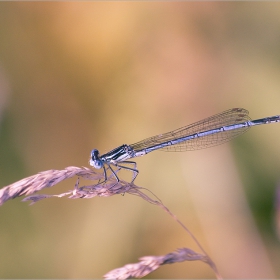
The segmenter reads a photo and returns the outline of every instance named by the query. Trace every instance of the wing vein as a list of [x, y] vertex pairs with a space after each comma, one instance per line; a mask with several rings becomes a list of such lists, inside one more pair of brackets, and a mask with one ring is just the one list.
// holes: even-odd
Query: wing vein
[[[230, 125], [246, 122], [251, 120], [249, 116], [249, 112], [247, 110], [240, 108], [234, 108], [218, 114], [189, 125], [175, 130], [173, 131], [158, 135], [148, 138], [134, 144], [130, 145], [136, 152], [143, 150], [149, 147], [169, 141], [198, 133], [215, 129]], [[160, 150], [165, 151], [185, 151], [196, 150], [206, 148], [224, 143], [241, 134], [247, 131], [250, 127], [242, 127], [232, 130], [223, 131], [213, 134], [207, 135], [193, 139], [182, 142], [174, 145], [161, 148]]]

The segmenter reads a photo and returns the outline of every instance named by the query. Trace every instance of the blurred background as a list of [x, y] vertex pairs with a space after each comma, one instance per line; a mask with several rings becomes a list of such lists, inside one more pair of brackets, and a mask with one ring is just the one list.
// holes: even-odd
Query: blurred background
[[[175, 129], [231, 108], [240, 107], [248, 109], [253, 119], [280, 114], [280, 3], [276, 2], [142, 2], [52, 2], [1, 2], [0, 7], [0, 181], [1, 187], [44, 170], [64, 168], [68, 166], [88, 166], [90, 150], [97, 147], [102, 154], [124, 143], [131, 144], [148, 137]], [[280, 177], [280, 124], [273, 124], [254, 128], [227, 144], [204, 150], [182, 153], [155, 152], [136, 160], [140, 173], [135, 183], [154, 192], [163, 202], [193, 233], [214, 261], [224, 278], [280, 278], [280, 243], [279, 187]], [[128, 195], [106, 198], [72, 200], [65, 198], [56, 198], [44, 200], [32, 206], [21, 202], [21, 198], [6, 202], [0, 209], [0, 278], [101, 278], [107, 271], [136, 261], [141, 256], [166, 254], [180, 247], [188, 247], [199, 252], [199, 248], [174, 220], [158, 207], [151, 205], [139, 198]], [[187, 262], [162, 267], [146, 278], [215, 278], [209, 266], [199, 262]], [[74, 188], [74, 178], [41, 193], [56, 193]]]

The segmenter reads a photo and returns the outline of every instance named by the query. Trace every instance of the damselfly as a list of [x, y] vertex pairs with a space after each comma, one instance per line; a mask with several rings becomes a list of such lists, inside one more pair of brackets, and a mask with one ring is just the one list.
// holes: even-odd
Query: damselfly
[[[135, 180], [139, 172], [137, 168], [136, 162], [127, 160], [129, 159], [142, 156], [156, 150], [171, 151], [183, 151], [196, 150], [206, 148], [224, 143], [241, 134], [247, 131], [251, 126], [267, 124], [276, 122], [280, 122], [280, 115], [254, 120], [251, 119], [247, 110], [240, 108], [234, 108], [200, 121], [173, 131], [148, 138], [134, 144], [129, 145], [125, 144], [118, 147], [105, 154], [100, 156], [98, 149], [93, 149], [91, 152], [90, 165], [97, 169], [103, 168], [104, 172], [104, 182], [108, 180], [107, 172], [108, 168], [119, 183], [119, 179], [116, 173], [122, 168], [133, 171], [133, 177], [131, 183]], [[117, 167], [118, 171], [115, 171], [110, 165]], [[121, 164], [127, 164], [132, 167], [129, 167]]]

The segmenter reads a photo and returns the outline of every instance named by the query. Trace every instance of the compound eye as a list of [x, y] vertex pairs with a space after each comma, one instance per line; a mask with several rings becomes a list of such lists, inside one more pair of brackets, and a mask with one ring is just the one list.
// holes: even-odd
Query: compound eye
[[93, 167], [97, 169], [99, 169], [103, 167], [103, 162], [100, 160], [94, 160], [92, 163]]
[[103, 167], [103, 163], [101, 159], [100, 159], [98, 155], [99, 155], [99, 151], [97, 149], [93, 149], [91, 152], [91, 154], [90, 165], [97, 169], [99, 169]]
[[99, 153], [100, 152], [96, 149], [93, 149], [91, 152], [91, 158], [93, 159], [97, 157], [98, 157]]

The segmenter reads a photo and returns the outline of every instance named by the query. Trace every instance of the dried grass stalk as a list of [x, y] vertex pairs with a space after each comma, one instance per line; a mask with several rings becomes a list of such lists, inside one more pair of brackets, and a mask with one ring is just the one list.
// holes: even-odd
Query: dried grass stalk
[[48, 187], [51, 187], [66, 179], [70, 178], [76, 175], [90, 179], [99, 179], [100, 175], [97, 174], [88, 168], [81, 168], [72, 166], [66, 168], [63, 170], [50, 170], [44, 171], [32, 176], [23, 179], [5, 187], [0, 190], [0, 205], [1, 205], [8, 200], [24, 195], [29, 195]]
[[[22, 201], [32, 201], [31, 204], [43, 199], [53, 197], [61, 197], [68, 196], [72, 199], [81, 198], [91, 198], [97, 196], [105, 196], [105, 197], [114, 195], [127, 193], [139, 196], [153, 204], [158, 203], [147, 195], [140, 191], [145, 189], [124, 181], [117, 182], [111, 176], [106, 183], [98, 184], [98, 181], [103, 179], [103, 174], [96, 172], [92, 169], [84, 167], [83, 168], [71, 166], [61, 170], [50, 170], [44, 171], [32, 176], [23, 179], [5, 187], [0, 190], [0, 205], [1, 205], [8, 200], [25, 195], [30, 195], [39, 191], [45, 188], [51, 187], [65, 180], [78, 175], [78, 179], [74, 189], [58, 195], [46, 195], [42, 194], [29, 196]], [[96, 181], [93, 185], [79, 187], [79, 178]]]
[[[61, 170], [51, 170], [40, 172], [33, 176], [28, 177], [5, 187], [0, 190], [0, 205], [9, 200], [20, 196], [33, 194], [45, 188], [51, 187], [66, 179], [78, 176], [74, 189], [67, 192], [56, 195], [51, 195], [39, 194], [26, 197], [23, 201], [31, 201], [31, 204], [46, 198], [55, 197], [62, 197], [67, 196], [71, 199], [82, 198], [91, 198], [97, 196], [109, 196], [126, 193], [138, 196], [150, 203], [159, 206], [165, 211], [176, 221], [177, 221], [196, 243], [204, 254], [199, 254], [187, 248], [180, 249], [175, 252], [162, 256], [148, 256], [140, 258], [140, 263], [125, 265], [124, 267], [113, 270], [105, 275], [106, 279], [126, 279], [132, 277], [140, 278], [157, 269], [161, 265], [177, 262], [199, 260], [205, 262], [212, 268], [215, 273], [217, 278], [221, 279], [217, 269], [214, 263], [204, 250], [196, 238], [180, 220], [163, 204], [159, 198], [150, 191], [146, 189], [124, 181], [117, 182], [111, 175], [106, 182], [98, 183], [104, 179], [104, 175], [86, 167], [77, 167], [71, 166]], [[93, 185], [79, 187], [79, 178], [96, 181]], [[143, 192], [144, 191], [149, 192], [149, 195]], [[120, 168], [114, 172], [119, 172]]]
[[161, 256], [146, 256], [139, 258], [140, 262], [126, 265], [122, 267], [113, 270], [102, 276], [106, 279], [116, 279], [120, 280], [132, 278], [141, 278], [158, 269], [162, 265], [169, 264], [186, 261], [197, 261], [197, 260], [209, 263], [209, 260], [207, 256], [197, 253], [187, 248], [181, 248], [174, 252]]

